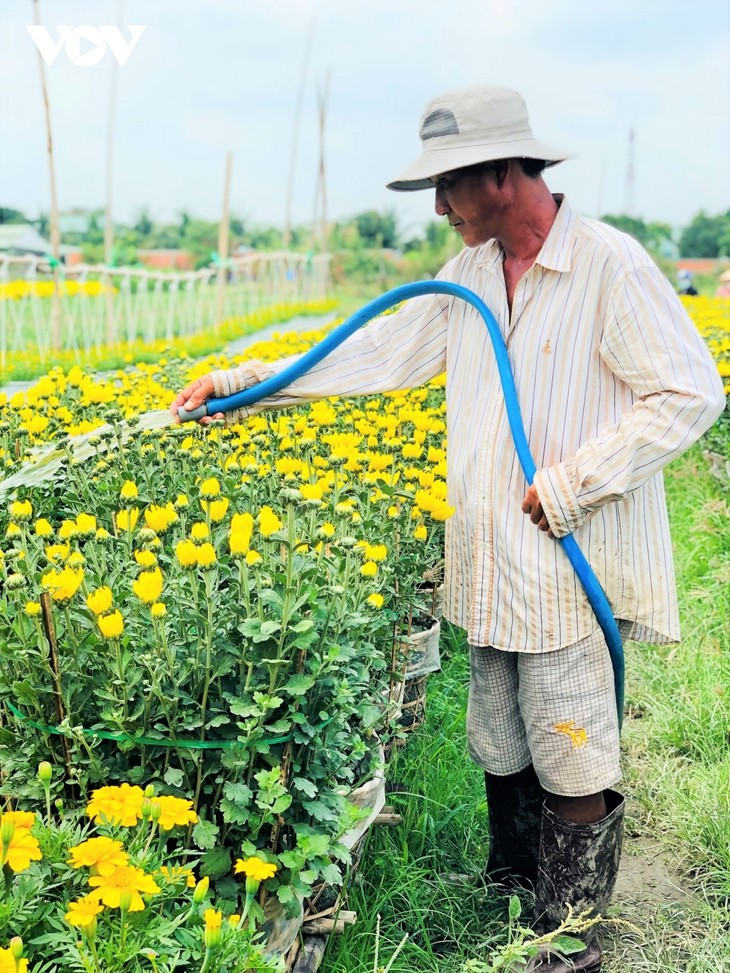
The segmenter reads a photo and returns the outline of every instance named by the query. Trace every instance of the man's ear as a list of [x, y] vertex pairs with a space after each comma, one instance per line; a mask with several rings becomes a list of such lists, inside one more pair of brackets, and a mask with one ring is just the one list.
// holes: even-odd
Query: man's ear
[[495, 161], [493, 169], [495, 175], [495, 179], [499, 187], [503, 186], [503, 185], [506, 180], [510, 170], [511, 160], [507, 159]]

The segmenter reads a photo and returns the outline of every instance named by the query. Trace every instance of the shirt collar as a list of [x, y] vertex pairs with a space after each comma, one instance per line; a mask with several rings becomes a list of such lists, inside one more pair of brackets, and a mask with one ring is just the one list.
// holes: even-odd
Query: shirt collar
[[[546, 269], [565, 272], [570, 270], [573, 247], [576, 233], [577, 217], [562, 194], [553, 194], [559, 205], [555, 220], [541, 249], [534, 261]], [[503, 261], [504, 253], [501, 246], [495, 238], [480, 246], [480, 252], [476, 258], [477, 265], [488, 271], [492, 271]]]

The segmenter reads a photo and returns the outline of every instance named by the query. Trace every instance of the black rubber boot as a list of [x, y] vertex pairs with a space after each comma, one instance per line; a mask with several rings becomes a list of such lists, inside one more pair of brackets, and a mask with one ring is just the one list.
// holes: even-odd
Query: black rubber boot
[[[534, 928], [541, 934], [556, 929], [567, 916], [566, 903], [571, 905], [574, 916], [589, 909], [593, 915], [605, 914], [615, 886], [622, 845], [624, 814], [624, 798], [616, 792], [608, 790], [605, 794], [607, 816], [598, 822], [587, 824], [576, 824], [561, 819], [545, 805], [542, 819], [538, 876], [536, 891]], [[601, 950], [595, 926], [583, 934], [573, 934], [586, 943], [586, 949], [563, 960], [546, 949], [528, 963], [526, 973], [601, 973]]]
[[485, 782], [489, 815], [489, 829], [490, 845], [485, 875], [489, 880], [501, 883], [510, 888], [527, 885], [534, 886], [537, 879], [541, 820], [543, 805], [546, 797], [532, 765], [517, 773], [506, 776], [497, 776], [485, 772]]

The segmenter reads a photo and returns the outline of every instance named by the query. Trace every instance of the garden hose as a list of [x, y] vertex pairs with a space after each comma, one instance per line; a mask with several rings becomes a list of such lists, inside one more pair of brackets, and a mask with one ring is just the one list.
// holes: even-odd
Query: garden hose
[[[352, 334], [379, 314], [405, 300], [424, 295], [441, 294], [461, 299], [474, 307], [483, 317], [492, 342], [503, 391], [508, 419], [517, 454], [528, 484], [532, 485], [536, 469], [525, 434], [507, 349], [497, 321], [482, 299], [470, 289], [452, 282], [435, 280], [415, 282], [397, 287], [368, 303], [306, 353], [276, 375], [251, 388], [223, 398], [212, 398], [191, 412], [181, 408], [177, 412], [181, 422], [197, 420], [207, 415], [223, 413], [254, 404], [290, 385], [321, 361]], [[606, 639], [613, 670], [619, 728], [622, 723], [624, 704], [624, 657], [622, 640], [608, 600], [590, 565], [573, 537], [569, 535], [558, 540], [575, 570]]]

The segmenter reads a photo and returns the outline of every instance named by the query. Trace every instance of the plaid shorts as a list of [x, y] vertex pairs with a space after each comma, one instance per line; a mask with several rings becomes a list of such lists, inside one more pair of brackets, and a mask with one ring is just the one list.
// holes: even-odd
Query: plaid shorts
[[[504, 776], [519, 772], [532, 763], [542, 786], [549, 793], [569, 797], [587, 796], [611, 787], [621, 779], [619, 756], [619, 732], [612, 667], [603, 632], [599, 628], [590, 636], [571, 646], [544, 653], [510, 652], [470, 645], [470, 685], [467, 715], [467, 735], [469, 751], [474, 761], [491, 774]], [[622, 634], [628, 629], [627, 623], [619, 623]]]

